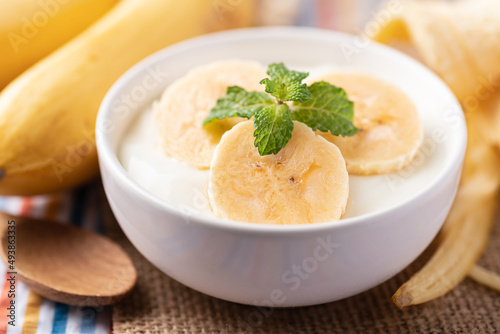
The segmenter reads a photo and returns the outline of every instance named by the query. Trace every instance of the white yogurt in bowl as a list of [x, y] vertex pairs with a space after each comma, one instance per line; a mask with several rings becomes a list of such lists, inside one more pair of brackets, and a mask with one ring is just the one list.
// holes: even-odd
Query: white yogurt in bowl
[[[457, 189], [466, 141], [465, 123], [459, 104], [443, 82], [419, 63], [396, 51], [372, 42], [359, 43], [359, 37], [310, 28], [256, 28], [213, 34], [193, 39], [165, 49], [139, 63], [116, 82], [102, 103], [96, 126], [96, 136], [102, 179], [110, 205], [122, 229], [137, 249], [150, 261], [169, 276], [194, 289], [225, 300], [247, 304], [285, 307], [317, 304], [345, 298], [366, 290], [390, 278], [409, 264], [425, 249], [438, 232], [448, 213]], [[414, 101], [423, 122], [424, 142], [420, 153], [411, 165], [398, 173], [366, 177], [350, 176], [350, 201], [345, 215], [340, 221], [300, 225], [267, 225], [217, 219], [211, 214], [206, 198], [207, 171], [199, 171], [164, 156], [159, 146], [149, 108], [167, 86], [196, 66], [224, 59], [251, 59], [266, 64], [282, 60], [290, 69], [321, 71], [333, 66], [340, 70], [366, 72], [398, 86]], [[292, 271], [299, 266], [307, 275], [299, 277]], [[345, 48], [357, 48], [357, 54], [345, 54]]]
[[[196, 214], [214, 216], [211, 210], [206, 190], [209, 177], [209, 170], [201, 170], [165, 155], [161, 146], [159, 130], [155, 123], [153, 108], [147, 108], [137, 115], [121, 142], [118, 155], [121, 163], [132, 180], [162, 200]], [[382, 211], [402, 203], [421, 191], [437, 177], [445, 162], [444, 153], [446, 144], [440, 137], [443, 133], [442, 128], [442, 120], [438, 117], [439, 113], [438, 106], [432, 99], [416, 94], [412, 94], [423, 125], [424, 133], [424, 144], [420, 149], [417, 156], [407, 168], [391, 174], [363, 176], [351, 175], [349, 185], [350, 192], [347, 208], [343, 218], [352, 217]], [[311, 73], [311, 78], [330, 71], [343, 71], [337, 66], [325, 65], [318, 67], [305, 69]], [[349, 70], [357, 70], [350, 66]]]

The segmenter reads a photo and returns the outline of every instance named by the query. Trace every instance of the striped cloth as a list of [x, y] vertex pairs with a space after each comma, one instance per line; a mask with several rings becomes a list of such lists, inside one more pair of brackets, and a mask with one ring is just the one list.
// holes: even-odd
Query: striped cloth
[[[15, 326], [8, 325], [6, 314], [11, 299], [7, 296], [11, 284], [6, 279], [10, 277], [3, 262], [0, 261], [0, 277], [5, 277], [0, 283], [2, 285], [0, 297], [0, 334], [12, 334], [16, 333], [29, 334], [56, 334], [60, 333], [105, 334], [111, 333], [111, 311], [109, 307], [80, 307], [70, 306], [45, 299], [30, 290], [20, 281], [16, 279], [16, 294], [15, 298], [16, 312]], [[64, 222], [71, 221], [73, 225], [103, 233], [104, 227], [99, 212], [99, 192], [100, 183], [79, 189], [74, 192], [50, 196], [39, 196], [26, 198], [18, 197], [0, 197], [0, 210], [14, 215], [21, 215], [58, 220]]]
[[[6, 277], [0, 282], [2, 286], [0, 298], [0, 334], [12, 334], [16, 333], [31, 334], [72, 333], [99, 334], [112, 333], [111, 318], [111, 308], [104, 308], [75, 307], [47, 300], [32, 292], [22, 282], [16, 281], [16, 327], [11, 326], [5, 321], [6, 309], [10, 302], [8, 295], [10, 284], [7, 284], [7, 271], [5, 265], [0, 260], [0, 277]], [[52, 219], [64, 222], [70, 222], [79, 227], [104, 233], [104, 228], [99, 211], [100, 184], [94, 184], [69, 193], [60, 194], [51, 196], [38, 196], [29, 198], [13, 197], [0, 197], [0, 210], [15, 215], [25, 215], [35, 217]], [[300, 26], [318, 26], [322, 28], [333, 29], [354, 33], [361, 32], [362, 24], [367, 21], [381, 1], [377, 0], [366, 1], [360, 0], [301, 0], [297, 3], [299, 8], [297, 17], [289, 17], [288, 23]]]

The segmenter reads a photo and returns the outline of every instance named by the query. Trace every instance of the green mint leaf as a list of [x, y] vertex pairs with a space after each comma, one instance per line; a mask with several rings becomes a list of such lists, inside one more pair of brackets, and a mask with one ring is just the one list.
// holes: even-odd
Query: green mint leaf
[[[351, 136], [357, 133], [358, 129], [353, 125], [353, 102], [349, 100], [344, 90], [325, 82], [316, 82], [309, 87], [301, 81], [308, 77], [308, 73], [287, 70], [283, 63], [270, 64], [267, 72], [270, 77], [263, 79], [260, 83], [265, 85], [266, 93], [256, 92], [249, 92], [238, 86], [229, 87], [225, 95], [219, 98], [215, 106], [204, 121], [203, 126], [217, 119], [236, 117], [250, 118], [254, 115], [254, 144], [261, 156], [276, 154], [288, 143], [292, 136], [294, 120], [304, 123], [313, 129], [331, 133], [334, 135]], [[293, 105], [289, 106], [286, 101], [293, 101]]]
[[326, 82], [322, 81], [314, 83], [308, 88], [313, 98], [305, 102], [295, 102], [291, 108], [293, 119], [306, 124], [314, 130], [319, 130], [323, 132], [329, 132], [334, 135], [351, 136], [355, 135], [358, 130], [353, 123], [353, 102], [349, 100], [345, 91], [341, 88], [332, 85]]
[[255, 139], [254, 144], [258, 149], [259, 154], [263, 156], [271, 154], [276, 154], [284, 147], [292, 137], [293, 125], [292, 115], [291, 115], [288, 104], [273, 104], [261, 109], [255, 113], [254, 124], [255, 129], [254, 134]]
[[293, 83], [288, 85], [288, 89], [286, 97], [287, 102], [288, 101], [294, 101], [305, 102], [311, 99], [312, 99], [312, 95], [309, 90], [306, 84], [297, 83]]
[[235, 117], [251, 118], [256, 112], [270, 105], [275, 105], [275, 100], [266, 93], [258, 92], [248, 92], [242, 88], [237, 86], [232, 86], [227, 89], [226, 94], [217, 100], [215, 107], [211, 109], [209, 116], [204, 121], [203, 125], [206, 125], [217, 119], [221, 119]]
[[260, 84], [264, 84], [265, 86], [265, 91], [278, 99], [284, 98], [286, 94], [286, 88], [285, 84], [279, 84], [272, 80], [272, 79], [267, 78], [260, 80]]
[[310, 74], [306, 72], [291, 71], [282, 63], [273, 63], [268, 66], [267, 73], [273, 81], [280, 84], [283, 83], [287, 84], [295, 82], [300, 82], [306, 78]]
[[292, 101], [297, 101], [304, 102], [312, 98], [306, 84], [300, 83], [310, 74], [303, 72], [291, 71], [287, 69], [283, 63], [274, 63], [269, 65], [267, 73], [271, 77], [263, 79], [260, 83], [266, 86], [265, 91], [275, 97], [279, 102]]
[[267, 74], [270, 76], [271, 80], [272, 80], [278, 83], [282, 83], [283, 82], [285, 77], [289, 72], [289, 71], [283, 63], [271, 63], [268, 67]]

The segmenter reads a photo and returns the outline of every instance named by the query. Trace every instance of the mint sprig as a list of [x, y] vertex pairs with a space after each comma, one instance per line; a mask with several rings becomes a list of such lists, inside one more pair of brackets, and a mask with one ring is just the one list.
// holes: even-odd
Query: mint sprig
[[[206, 125], [218, 119], [237, 117], [250, 118], [254, 115], [254, 144], [261, 156], [278, 153], [288, 143], [291, 138], [294, 126], [293, 120], [304, 123], [313, 129], [331, 133], [334, 135], [351, 136], [357, 133], [357, 129], [353, 123], [353, 102], [349, 100], [344, 90], [325, 82], [317, 82], [308, 87], [303, 81], [309, 74], [304, 72], [290, 71], [282, 63], [269, 64], [267, 74], [271, 77], [263, 79], [260, 83], [265, 85], [266, 93], [258, 92], [249, 92], [238, 86], [230, 86], [225, 95], [218, 99], [216, 104], [202, 125]], [[294, 102], [290, 107], [284, 102]]]
[[304, 72], [290, 71], [285, 67], [283, 63], [269, 65], [267, 72], [270, 78], [265, 78], [259, 82], [266, 85], [265, 91], [275, 97], [278, 102], [295, 101], [304, 102], [312, 98], [306, 84], [301, 83], [309, 74]]

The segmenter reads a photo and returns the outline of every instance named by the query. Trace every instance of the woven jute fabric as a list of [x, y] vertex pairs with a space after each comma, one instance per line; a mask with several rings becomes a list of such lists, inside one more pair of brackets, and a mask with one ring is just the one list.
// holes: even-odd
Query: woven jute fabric
[[[186, 287], [165, 275], [150, 263], [134, 248], [121, 231], [107, 205], [103, 210], [109, 236], [120, 243], [133, 259], [139, 275], [137, 286], [129, 296], [113, 308], [113, 333], [312, 333], [492, 333], [500, 333], [500, 295], [467, 279], [451, 292], [443, 297], [428, 303], [403, 310], [398, 309], [391, 303], [391, 297], [398, 287], [425, 263], [432, 251], [432, 246], [417, 260], [394, 278], [364, 293], [344, 300], [316, 306], [284, 309], [259, 310], [255, 307], [237, 304], [210, 297]], [[498, 216], [490, 243], [480, 262], [486, 268], [500, 272], [500, 220]]]

